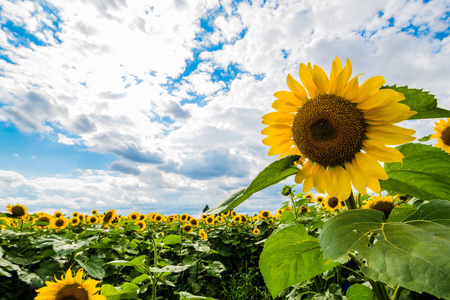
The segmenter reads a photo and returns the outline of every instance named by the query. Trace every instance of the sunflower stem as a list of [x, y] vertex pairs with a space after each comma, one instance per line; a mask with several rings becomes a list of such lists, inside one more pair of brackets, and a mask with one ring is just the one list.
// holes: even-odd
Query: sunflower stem
[[385, 285], [381, 282], [376, 282], [370, 279], [367, 281], [369, 281], [378, 300], [391, 300], [390, 296], [388, 294], [385, 288]]
[[353, 193], [351, 192], [349, 197], [346, 201], [345, 199], [345, 204], [349, 210], [353, 209], [357, 209], [358, 208], [354, 198], [353, 195]]
[[403, 288], [402, 286], [398, 285], [393, 296], [393, 300], [399, 300], [401, 292]]

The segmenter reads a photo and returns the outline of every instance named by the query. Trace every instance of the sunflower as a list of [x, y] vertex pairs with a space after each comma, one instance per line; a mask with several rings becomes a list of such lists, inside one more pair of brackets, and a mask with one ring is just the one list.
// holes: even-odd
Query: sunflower
[[99, 219], [96, 215], [92, 215], [94, 216], [91, 216], [88, 218], [88, 222], [90, 225], [99, 223]]
[[98, 211], [95, 209], [91, 211], [91, 214], [94, 215], [98, 214]]
[[188, 220], [188, 216], [190, 216], [186, 213], [185, 213], [181, 215], [179, 219], [180, 219], [181, 222], [187, 222]]
[[203, 239], [207, 239], [207, 237], [208, 237], [206, 232], [202, 229], [202, 230], [199, 231], [198, 235]]
[[69, 223], [68, 219], [62, 216], [57, 218], [52, 218], [51, 222], [50, 223], [51, 227], [58, 231], [67, 227]]
[[237, 216], [237, 212], [233, 210], [231, 210], [230, 213], [231, 216], [233, 217]]
[[255, 227], [252, 232], [253, 232], [254, 235], [259, 235], [260, 234], [260, 230], [256, 227]]
[[71, 226], [76, 226], [80, 224], [80, 219], [76, 217], [74, 217], [70, 219], [69, 222]]
[[385, 215], [386, 220], [395, 206], [394, 201], [392, 196], [384, 196], [378, 195], [376, 196], [371, 196], [370, 200], [367, 200], [361, 207], [361, 209], [374, 209], [383, 212]]
[[339, 196], [328, 196], [323, 203], [323, 207], [327, 210], [332, 212], [341, 208], [341, 202], [342, 202]]
[[264, 219], [268, 219], [266, 218], [272, 217], [271, 212], [267, 210], [262, 210], [264, 211], [260, 211], [258, 215], [260, 217], [258, 218]]
[[209, 215], [205, 220], [205, 222], [209, 225], [213, 225], [215, 223], [215, 219], [213, 215]]
[[304, 197], [303, 195], [303, 199], [310, 199], [310, 203], [312, 203], [314, 200], [314, 195], [311, 193], [307, 193]]
[[325, 198], [325, 197], [320, 195], [316, 197], [314, 201], [316, 202], [323, 207]]
[[63, 216], [65, 214], [61, 213], [63, 212], [57, 211], [53, 213], [53, 215], [55, 218], [59, 218]]
[[440, 148], [445, 151], [445, 152], [450, 153], [450, 118], [447, 118], [447, 121], [443, 120], [440, 120], [440, 122], [435, 122], [435, 127], [433, 128], [436, 133], [432, 134], [430, 138], [432, 139], [437, 138], [438, 140], [436, 146], [436, 147]]
[[165, 216], [158, 214], [154, 216], [154, 221], [158, 223], [160, 223], [164, 221], [165, 221], [166, 217], [165, 219]]
[[26, 219], [28, 216], [27, 210], [28, 208], [23, 205], [17, 204], [15, 205], [7, 205], [7, 211], [9, 211], [12, 215], [14, 217], [22, 219]]
[[368, 79], [360, 87], [358, 83], [359, 75], [350, 80], [352, 66], [349, 59], [343, 69], [341, 61], [336, 57], [332, 65], [330, 79], [320, 66], [300, 64], [299, 75], [303, 86], [289, 74], [286, 81], [290, 91], [282, 91], [275, 93], [276, 99], [271, 106], [278, 111], [263, 115], [263, 124], [268, 125], [261, 133], [268, 136], [262, 142], [271, 147], [268, 154], [284, 156], [291, 154], [296, 154], [302, 156], [298, 163], [301, 167], [295, 177], [295, 183], [303, 183], [303, 192], [307, 192], [312, 188], [319, 192], [347, 199], [350, 195], [353, 185], [358, 192], [365, 195], [367, 186], [374, 192], [380, 192], [379, 180], [387, 180], [388, 176], [379, 162], [402, 162], [403, 156], [398, 150], [384, 145], [395, 145], [413, 141], [414, 130], [402, 128], [393, 124], [407, 119], [414, 114], [408, 106], [398, 102], [405, 99], [404, 95], [391, 89], [380, 89], [385, 82], [383, 76], [376, 76]]
[[116, 214], [115, 209], [111, 209], [113, 210], [108, 210], [104, 215], [101, 220], [102, 223], [106, 225], [110, 224], [111, 223], [115, 220]]
[[69, 267], [64, 278], [64, 274], [59, 281], [55, 276], [55, 282], [47, 281], [45, 286], [35, 291], [39, 294], [35, 298], [35, 300], [44, 300], [51, 299], [60, 300], [64, 299], [85, 300], [106, 300], [107, 297], [97, 294], [100, 289], [101, 288], [95, 287], [101, 282], [90, 278], [84, 281], [83, 280], [83, 269], [79, 269], [74, 279], [71, 269]]
[[194, 218], [192, 218], [189, 222], [191, 225], [195, 227], [196, 226], [199, 224], [198, 220]]
[[80, 213], [78, 212], [74, 212], [72, 213], [72, 217], [76, 218], [74, 217], [79, 217]]
[[133, 221], [137, 221], [139, 218], [140, 214], [136, 212], [132, 212], [134, 213], [129, 214], [127, 218], [129, 219], [127, 220]]
[[139, 217], [139, 221], [142, 221], [146, 219], [147, 218], [145, 214], [140, 214]]
[[139, 227], [138, 231], [142, 231], [146, 228], [146, 224], [145, 221], [141, 220], [139, 221], [138, 222], [137, 220], [136, 225], [140, 226]]
[[186, 232], [191, 232], [193, 230], [193, 226], [189, 223], [186, 223], [182, 228], [183, 231]]
[[213, 219], [215, 219], [215, 222], [220, 223], [224, 222], [224, 220], [221, 216], [217, 216]]
[[240, 222], [244, 224], [246, 224], [248, 221], [248, 217], [245, 215], [239, 215], [240, 219]]
[[221, 214], [222, 216], [226, 218], [227, 217], [230, 215], [230, 211], [228, 211], [226, 212]]
[[[46, 213], [42, 212], [37, 214], [38, 215], [36, 219], [34, 220], [35, 222], [35, 228], [38, 229], [45, 229], [49, 227], [52, 219], [52, 216]], [[37, 222], [39, 223], [36, 223]]]
[[306, 212], [310, 212], [310, 208], [306, 205], [304, 205], [300, 207], [300, 212], [302, 213]]

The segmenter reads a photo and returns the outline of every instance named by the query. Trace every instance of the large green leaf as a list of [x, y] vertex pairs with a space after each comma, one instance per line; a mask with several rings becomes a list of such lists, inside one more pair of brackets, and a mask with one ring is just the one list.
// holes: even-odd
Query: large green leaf
[[230, 210], [236, 207], [255, 193], [267, 187], [277, 183], [298, 172], [298, 168], [293, 164], [300, 159], [300, 155], [290, 155], [272, 163], [261, 172], [257, 176], [250, 184], [247, 188], [239, 190], [231, 195], [219, 204], [205, 212], [205, 214], [216, 214]]
[[344, 212], [332, 218], [325, 224], [319, 238], [325, 258], [340, 261], [346, 261], [347, 252], [353, 253], [364, 265], [361, 270], [374, 281], [381, 281], [392, 287], [400, 285], [418, 293], [426, 292], [439, 297], [450, 297], [450, 291], [450, 278], [450, 265], [449, 261], [450, 245], [450, 227], [446, 225], [450, 219], [450, 201], [435, 200], [420, 206], [417, 211], [403, 222], [385, 222], [383, 213], [373, 210], [352, 210]]
[[438, 148], [429, 145], [417, 144], [406, 144], [395, 148], [404, 155], [403, 163], [386, 163], [384, 167], [390, 179], [380, 182], [381, 187], [391, 193], [402, 193], [420, 198], [425, 200], [440, 199], [445, 199], [450, 200], [450, 155]]
[[371, 300], [374, 294], [372, 290], [368, 287], [361, 284], [354, 284], [349, 287], [349, 288], [346, 293], [347, 300]]
[[277, 296], [281, 291], [293, 285], [310, 279], [317, 275], [329, 270], [338, 264], [329, 259], [325, 260], [322, 253], [317, 239], [309, 235], [303, 225], [297, 224], [281, 228], [275, 231], [266, 241], [261, 255], [259, 265], [266, 284], [270, 292], [273, 297]]
[[80, 265], [83, 269], [85, 269], [88, 274], [93, 277], [98, 279], [102, 279], [105, 275], [105, 271], [103, 268], [104, 262], [96, 256], [94, 255], [90, 256], [88, 261], [86, 262], [84, 261], [82, 257], [75, 257], [75, 259]]
[[382, 87], [393, 89], [404, 94], [406, 99], [400, 102], [409, 105], [412, 111], [418, 112], [409, 118], [410, 120], [415, 119], [442, 118], [450, 117], [450, 111], [445, 109], [439, 108], [437, 105], [437, 100], [434, 95], [433, 95], [428, 92], [421, 89], [408, 88], [408, 86], [404, 86], [398, 87], [396, 85], [392, 86], [388, 86]]

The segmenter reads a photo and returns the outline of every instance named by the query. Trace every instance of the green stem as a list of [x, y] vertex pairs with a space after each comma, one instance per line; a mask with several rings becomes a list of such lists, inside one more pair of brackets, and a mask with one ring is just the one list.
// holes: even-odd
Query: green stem
[[319, 277], [318, 276], [314, 276], [313, 279], [314, 284], [316, 288], [317, 293], [319, 293], [323, 292], [322, 285]]
[[345, 199], [345, 204], [349, 210], [353, 209], [357, 209], [357, 204], [356, 206], [355, 200], [353, 196], [353, 195], [352, 191], [348, 199], [346, 201]]
[[294, 193], [292, 193], [289, 195], [291, 200], [294, 212], [295, 220], [297, 220], [297, 210], [296, 205], [294, 199], [295, 196]]
[[384, 284], [380, 282], [376, 282], [370, 279], [368, 279], [378, 300], [391, 300], [391, 299], [386, 290]]
[[[156, 275], [157, 275], [154, 271], [153, 276], [153, 284], [152, 288], [153, 300], [156, 300], [157, 290], [157, 280]], [[156, 241], [155, 237], [153, 237], [154, 256], [154, 267], [156, 268], [158, 265], [158, 257]]]
[[403, 288], [402, 286], [398, 285], [393, 296], [393, 300], [399, 300], [401, 292]]

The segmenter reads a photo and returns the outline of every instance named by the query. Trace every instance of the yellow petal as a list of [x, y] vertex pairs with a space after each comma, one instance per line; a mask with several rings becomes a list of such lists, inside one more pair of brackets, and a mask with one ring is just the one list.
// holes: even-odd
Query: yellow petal
[[366, 80], [359, 88], [359, 94], [357, 98], [356, 98], [354, 102], [360, 102], [364, 100], [375, 93], [382, 87], [385, 82], [384, 78], [381, 76], [375, 76]]
[[275, 93], [274, 96], [280, 100], [284, 101], [287, 105], [290, 105], [298, 107], [302, 105], [304, 103], [300, 99], [296, 97], [294, 93], [287, 91], [279, 91]]
[[364, 140], [363, 143], [363, 149], [366, 153], [374, 158], [379, 161], [391, 163], [394, 162], [401, 162], [404, 156], [402, 153], [397, 150], [393, 148], [387, 147], [384, 145], [376, 141], [370, 140]]
[[355, 159], [360, 167], [361, 167], [362, 171], [382, 180], [386, 180], [389, 178], [388, 177], [385, 171], [381, 166], [377, 160], [366, 154], [361, 152], [359, 152], [355, 154]]
[[336, 169], [333, 167], [328, 167], [326, 171], [326, 178], [328, 183], [326, 189], [326, 191], [329, 195], [334, 196], [338, 195], [339, 191], [338, 185], [338, 181]]
[[371, 126], [366, 126], [366, 136], [372, 140], [375, 140], [384, 144], [391, 145], [396, 145], [411, 142], [415, 140], [415, 137], [411, 136], [417, 131], [409, 129], [394, 125], [390, 124], [383, 124], [385, 125]]
[[313, 186], [313, 178], [310, 176], [309, 176], [305, 178], [303, 182], [303, 186], [302, 191], [306, 193], [310, 191]]
[[272, 103], [272, 107], [277, 110], [281, 112], [293, 113], [298, 111], [298, 107], [299, 106], [291, 104], [288, 102], [281, 100], [276, 100]]
[[397, 123], [406, 120], [417, 112], [411, 112], [409, 106], [399, 103], [391, 103], [388, 105], [378, 106], [364, 112], [364, 118], [366, 119], [366, 123], [375, 125], [379, 125], [393, 123]]
[[336, 82], [335, 93], [337, 95], [342, 95], [349, 80], [352, 72], [352, 67], [351, 62], [348, 58], [347, 61], [346, 65], [342, 71], [338, 74]]
[[299, 68], [299, 76], [303, 85], [306, 89], [310, 99], [315, 98], [318, 94], [319, 92], [313, 80], [313, 71], [310, 65], [306, 66], [305, 64], [301, 64]]
[[302, 155], [298, 148], [294, 145], [294, 147], [281, 154], [278, 158], [279, 159], [285, 156], [292, 154]]
[[357, 108], [363, 110], [367, 110], [373, 108], [377, 106], [388, 105], [392, 102], [398, 102], [405, 99], [404, 95], [395, 91], [391, 89], [381, 89], [383, 90], [379, 90], [376, 94], [371, 97], [366, 98], [365, 100], [359, 103], [358, 102]]
[[283, 135], [291, 131], [291, 126], [286, 125], [282, 124], [274, 124], [276, 125], [271, 125], [263, 129], [261, 132], [264, 135]]
[[342, 65], [340, 59], [337, 57], [333, 60], [331, 72], [330, 74], [329, 91], [330, 94], [335, 94], [336, 82], [336, 78], [338, 74], [342, 71]]
[[299, 184], [301, 184], [304, 180], [306, 178], [310, 176], [310, 170], [312, 165], [311, 161], [307, 161], [297, 173], [295, 177], [295, 182]]
[[323, 165], [318, 164], [314, 164], [311, 169], [311, 173], [313, 178], [314, 188], [317, 192], [321, 193], [325, 193], [327, 181], [326, 180], [326, 171]]
[[356, 97], [358, 96], [359, 88], [358, 77], [363, 74], [359, 74], [350, 80], [347, 85], [346, 88], [343, 93], [343, 98], [352, 101], [350, 102], [355, 102]]
[[268, 136], [262, 140], [263, 144], [267, 145], [268, 146], [276, 146], [289, 142], [293, 143], [292, 142], [292, 135], [288, 134], [286, 135]]
[[268, 154], [269, 156], [274, 155], [278, 155], [283, 153], [288, 150], [292, 147], [292, 143], [286, 143], [284, 144], [279, 145], [275, 146], [272, 146], [269, 150]]
[[358, 192], [362, 194], [366, 194], [366, 183], [364, 179], [365, 177], [365, 173], [360, 170], [356, 163], [345, 162], [345, 168], [348, 172], [350, 176], [353, 185]]
[[298, 99], [303, 103], [307, 101], [308, 99], [307, 93], [306, 92], [303, 86], [297, 81], [289, 74], [288, 73], [287, 80], [287, 84], [289, 88]]
[[268, 119], [273, 120], [279, 122], [287, 122], [291, 121], [292, 122], [296, 115], [282, 112], [272, 112], [267, 114], [262, 117], [264, 119]]
[[368, 176], [366, 179], [367, 185], [372, 191], [376, 193], [380, 193], [381, 190], [379, 180], [378, 178], [372, 176]]
[[344, 200], [348, 199], [352, 190], [350, 175], [348, 173], [343, 167], [339, 165], [335, 167], [336, 177], [337, 175], [338, 186], [337, 184], [338, 190], [338, 195]]
[[329, 84], [329, 80], [327, 75], [324, 70], [320, 67], [316, 65], [314, 65], [313, 72], [313, 80], [320, 94], [325, 94], [328, 92]]

